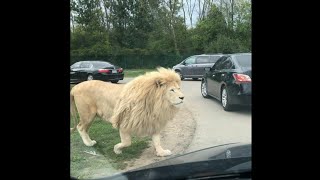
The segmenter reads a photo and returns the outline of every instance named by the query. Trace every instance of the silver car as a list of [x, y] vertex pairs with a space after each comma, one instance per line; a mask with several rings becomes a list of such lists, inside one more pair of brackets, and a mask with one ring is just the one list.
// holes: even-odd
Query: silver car
[[222, 54], [204, 54], [200, 55], [197, 55], [191, 56], [187, 58], [180, 63], [172, 67], [180, 76], [182, 81], [185, 78], [192, 78], [193, 80], [197, 80], [203, 76], [205, 72], [204, 68], [207, 67], [212, 67], [217, 60], [224, 55]]

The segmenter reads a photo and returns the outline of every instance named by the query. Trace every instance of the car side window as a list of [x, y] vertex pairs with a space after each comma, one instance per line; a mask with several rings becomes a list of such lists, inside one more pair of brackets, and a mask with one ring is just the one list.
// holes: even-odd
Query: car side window
[[226, 59], [226, 57], [223, 57], [219, 59], [215, 64], [213, 68], [215, 69], [213, 70], [221, 70], [222, 68], [222, 66], [224, 62]]
[[209, 63], [209, 56], [198, 56], [196, 59], [196, 64], [204, 64]]
[[222, 69], [234, 69], [234, 64], [232, 62], [230, 57], [228, 58], [222, 63], [221, 68]]
[[191, 56], [193, 57], [189, 57], [189, 58], [185, 60], [185, 63], [186, 65], [191, 64], [195, 64], [195, 62], [196, 56]]
[[216, 63], [219, 58], [221, 57], [219, 56], [210, 56], [209, 63]]
[[74, 63], [71, 67], [71, 69], [80, 68], [80, 64], [82, 63], [79, 62]]
[[91, 64], [87, 62], [83, 62], [82, 64], [81, 62], [80, 68], [90, 68]]

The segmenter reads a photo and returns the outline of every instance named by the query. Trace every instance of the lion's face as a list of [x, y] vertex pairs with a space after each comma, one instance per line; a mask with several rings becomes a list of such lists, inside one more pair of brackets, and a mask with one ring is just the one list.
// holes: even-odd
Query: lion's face
[[184, 96], [185, 95], [181, 92], [180, 87], [177, 83], [173, 83], [175, 84], [170, 84], [166, 90], [165, 97], [172, 105], [177, 105], [183, 103]]

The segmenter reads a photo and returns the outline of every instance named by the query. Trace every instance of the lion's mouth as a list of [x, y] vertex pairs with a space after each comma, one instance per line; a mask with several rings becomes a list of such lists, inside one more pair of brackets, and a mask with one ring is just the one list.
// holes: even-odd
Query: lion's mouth
[[173, 104], [175, 105], [178, 105], [184, 102], [182, 101], [178, 103]]

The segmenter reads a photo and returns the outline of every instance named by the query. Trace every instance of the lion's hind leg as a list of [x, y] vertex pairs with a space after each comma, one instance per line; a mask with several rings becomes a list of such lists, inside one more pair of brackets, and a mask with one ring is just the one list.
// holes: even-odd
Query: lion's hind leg
[[96, 108], [90, 106], [84, 103], [79, 102], [79, 99], [77, 103], [81, 103], [81, 106], [77, 106], [78, 111], [80, 119], [78, 126], [77, 124], [77, 129], [83, 141], [86, 146], [92, 146], [96, 144], [96, 141], [91, 139], [89, 136], [88, 131], [96, 115]]
[[131, 137], [129, 133], [125, 132], [120, 129], [119, 131], [121, 140], [121, 143], [116, 144], [114, 147], [114, 152], [117, 154], [121, 154], [122, 152], [122, 150], [121, 149], [125, 147], [127, 147], [131, 145]]

